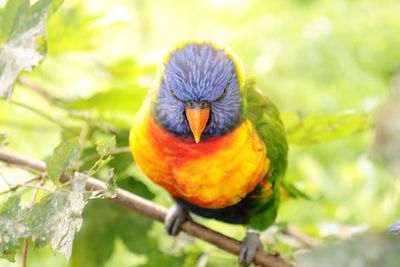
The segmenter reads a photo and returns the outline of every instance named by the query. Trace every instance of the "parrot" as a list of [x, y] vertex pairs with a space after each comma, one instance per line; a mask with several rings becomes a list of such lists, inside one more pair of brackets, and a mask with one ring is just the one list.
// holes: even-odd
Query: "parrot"
[[129, 146], [135, 162], [146, 177], [169, 192], [176, 203], [168, 209], [165, 221], [166, 232], [175, 237], [180, 231], [180, 225], [187, 220], [191, 220], [190, 213], [231, 224], [245, 225], [247, 230], [240, 246], [239, 261], [242, 266], [248, 266], [253, 260], [257, 251], [263, 247], [259, 237], [260, 233], [274, 223], [280, 202], [280, 186], [286, 170], [288, 147], [285, 129], [276, 106], [256, 88], [254, 80], [245, 78], [244, 71], [239, 59], [231, 50], [214, 41], [206, 40], [190, 40], [176, 45], [168, 52], [158, 69], [155, 85], [148, 93], [142, 105], [135, 115], [129, 134]]

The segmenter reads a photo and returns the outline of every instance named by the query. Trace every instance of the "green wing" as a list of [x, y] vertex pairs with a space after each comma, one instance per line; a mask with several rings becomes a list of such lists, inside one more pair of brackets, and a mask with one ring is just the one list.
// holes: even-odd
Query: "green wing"
[[265, 179], [267, 182], [272, 184], [272, 193], [266, 194], [262, 189], [260, 184], [256, 190], [254, 198], [249, 209], [249, 223], [253, 228], [261, 230], [265, 229], [273, 223], [276, 217], [279, 204], [281, 181], [285, 173], [287, 162], [287, 155], [288, 147], [286, 137], [286, 132], [280, 117], [279, 111], [271, 101], [254, 87], [254, 82], [247, 81], [243, 93], [243, 116], [248, 118], [256, 129], [259, 136], [265, 144], [267, 149], [267, 156], [270, 161], [270, 167]]

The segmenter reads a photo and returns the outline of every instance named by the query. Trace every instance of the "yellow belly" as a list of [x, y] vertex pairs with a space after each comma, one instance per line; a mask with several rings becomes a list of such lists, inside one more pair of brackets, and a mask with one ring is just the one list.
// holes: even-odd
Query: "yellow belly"
[[162, 128], [152, 117], [148, 108], [142, 108], [135, 118], [130, 135], [130, 146], [134, 159], [142, 171], [154, 182], [169, 191], [173, 196], [182, 198], [198, 206], [205, 208], [222, 208], [236, 204], [251, 191], [263, 180], [268, 170], [270, 162], [267, 157], [266, 147], [256, 132], [249, 120], [244, 120], [235, 130], [222, 136], [208, 139], [197, 144], [191, 138], [185, 139], [178, 137]]

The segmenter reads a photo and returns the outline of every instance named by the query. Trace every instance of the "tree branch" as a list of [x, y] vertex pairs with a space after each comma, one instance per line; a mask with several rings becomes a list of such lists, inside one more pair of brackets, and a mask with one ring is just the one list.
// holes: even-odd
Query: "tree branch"
[[52, 100], [53, 98], [42, 86], [33, 82], [32, 80], [25, 76], [21, 76], [20, 78], [19, 76], [18, 83], [19, 83], [23, 86], [33, 91], [34, 92], [47, 100]]
[[[159, 221], [163, 223], [167, 213], [167, 209], [152, 202], [122, 189], [118, 189], [118, 193], [116, 197], [110, 200], [124, 207], [142, 214], [152, 219]], [[219, 248], [236, 255], [238, 255], [240, 248], [240, 242], [195, 222], [191, 221], [188, 221], [182, 224], [181, 229], [188, 234], [203, 240], [216, 246]], [[16, 165], [25, 166], [42, 172], [46, 172], [46, 166], [44, 162], [34, 159], [22, 156], [15, 153], [2, 150], [0, 150], [0, 161]], [[268, 254], [259, 250], [255, 257], [254, 262], [256, 265], [266, 267], [295, 267], [295, 265], [275, 254]], [[106, 184], [100, 180], [90, 177], [89, 177], [86, 184], [86, 190], [102, 190], [106, 189]], [[60, 179], [64, 182], [68, 181], [69, 177], [67, 175], [63, 175]]]
[[291, 237], [295, 239], [300, 242], [306, 246], [310, 248], [315, 247], [319, 244], [318, 240], [315, 239], [310, 236], [306, 235], [303, 233], [299, 232], [296, 230], [290, 227], [285, 228], [287, 229], [283, 229], [282, 228], [281, 233]]

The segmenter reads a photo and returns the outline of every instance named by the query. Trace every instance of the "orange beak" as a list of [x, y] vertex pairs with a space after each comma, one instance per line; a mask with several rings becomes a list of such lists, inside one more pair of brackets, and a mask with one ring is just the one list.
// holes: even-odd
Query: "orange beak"
[[186, 107], [185, 110], [186, 116], [191, 130], [196, 143], [200, 142], [201, 135], [205, 128], [207, 123], [210, 116], [210, 107], [200, 108], [201, 107], [196, 107], [192, 108]]

